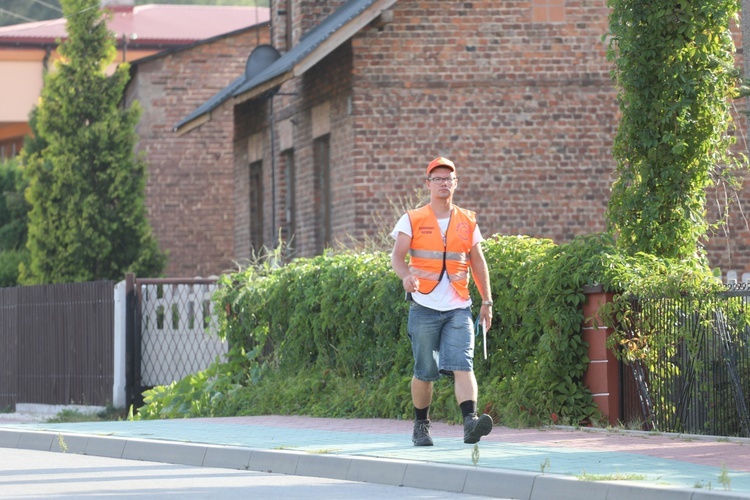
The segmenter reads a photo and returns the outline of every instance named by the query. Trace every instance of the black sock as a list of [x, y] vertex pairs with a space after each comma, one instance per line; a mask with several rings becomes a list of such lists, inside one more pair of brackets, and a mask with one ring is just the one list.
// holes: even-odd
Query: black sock
[[469, 415], [476, 414], [476, 405], [477, 405], [476, 401], [468, 400], [461, 403], [460, 402], [460, 406], [463, 418], [465, 418]]
[[416, 420], [427, 420], [429, 417], [429, 412], [430, 406], [425, 407], [427, 408], [422, 409], [414, 408], [415, 412], [415, 416]]

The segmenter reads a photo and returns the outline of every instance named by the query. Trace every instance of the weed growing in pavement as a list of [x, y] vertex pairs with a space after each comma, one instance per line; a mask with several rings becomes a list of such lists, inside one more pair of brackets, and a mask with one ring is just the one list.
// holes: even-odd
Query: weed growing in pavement
[[68, 447], [66, 443], [62, 434], [58, 434], [58, 444], [62, 453], [67, 453], [68, 449]]
[[632, 473], [628, 474], [619, 473], [607, 474], [588, 474], [584, 469], [578, 479], [584, 481], [638, 481], [647, 479], [647, 475], [643, 474]]
[[474, 446], [472, 452], [472, 462], [474, 466], [478, 465], [480, 455], [479, 454], [479, 449], [478, 444], [474, 444]]
[[544, 462], [541, 464], [540, 465], [540, 469], [542, 473], [546, 473], [549, 472], [550, 468], [550, 462], [549, 458], [546, 458]]
[[726, 468], [725, 464], [722, 464], [721, 471], [718, 480], [722, 485], [725, 490], [731, 490], [731, 480], [728, 469]]
[[[693, 487], [697, 489], [702, 489], [704, 488], [704, 484], [701, 482], [696, 482]], [[705, 486], [707, 490], [712, 490], [712, 483], [709, 481]]]

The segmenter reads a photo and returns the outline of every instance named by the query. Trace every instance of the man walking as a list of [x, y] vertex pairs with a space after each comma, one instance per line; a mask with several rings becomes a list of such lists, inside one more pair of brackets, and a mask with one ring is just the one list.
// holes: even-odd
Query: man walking
[[468, 286], [472, 272], [482, 300], [479, 322], [489, 329], [492, 321], [492, 299], [488, 269], [480, 244], [484, 240], [476, 223], [475, 213], [453, 205], [453, 196], [457, 186], [456, 167], [448, 158], [438, 157], [428, 164], [426, 175], [426, 185], [430, 192], [430, 203], [423, 207], [409, 211], [401, 217], [391, 234], [395, 241], [390, 263], [401, 281], [411, 303], [408, 321], [408, 332], [415, 361], [411, 389], [415, 413], [415, 421], [412, 439], [415, 446], [431, 446], [429, 411], [433, 392], [433, 383], [442, 374], [454, 376], [455, 395], [464, 419], [464, 443], [473, 444], [492, 431], [493, 421], [487, 413], [477, 417], [478, 388], [473, 370], [474, 332]]

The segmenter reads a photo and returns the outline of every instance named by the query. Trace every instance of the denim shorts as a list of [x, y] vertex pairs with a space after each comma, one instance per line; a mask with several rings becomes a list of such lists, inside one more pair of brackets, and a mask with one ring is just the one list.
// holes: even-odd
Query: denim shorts
[[407, 329], [410, 340], [415, 361], [414, 366], [414, 378], [424, 381], [433, 381], [438, 379], [441, 374], [450, 374], [454, 371], [473, 371], [474, 341], [474, 328], [470, 308], [459, 309], [448, 311], [437, 311], [412, 302], [410, 306]]

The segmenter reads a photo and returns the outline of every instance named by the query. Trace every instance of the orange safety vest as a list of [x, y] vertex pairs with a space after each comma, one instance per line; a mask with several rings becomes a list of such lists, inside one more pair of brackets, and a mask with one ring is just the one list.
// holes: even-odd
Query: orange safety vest
[[444, 240], [436, 217], [430, 206], [427, 205], [418, 209], [408, 211], [412, 232], [409, 269], [412, 274], [419, 278], [419, 292], [425, 294], [432, 293], [446, 271], [450, 282], [463, 299], [469, 299], [468, 283], [469, 279], [470, 253], [476, 221], [476, 217], [474, 212], [454, 206]]

